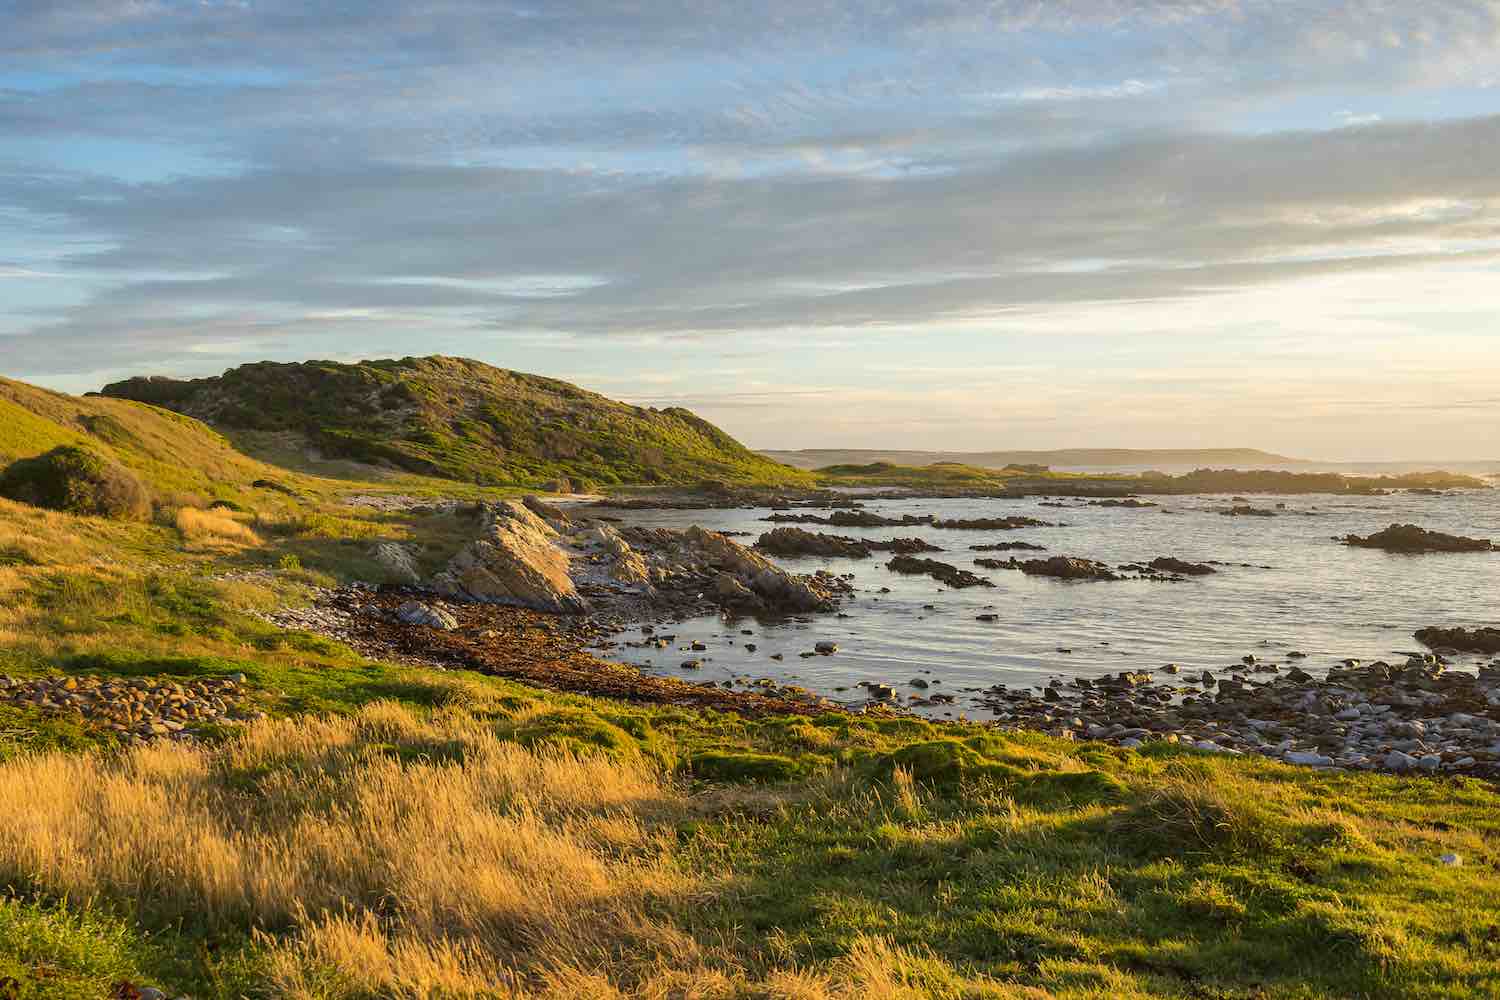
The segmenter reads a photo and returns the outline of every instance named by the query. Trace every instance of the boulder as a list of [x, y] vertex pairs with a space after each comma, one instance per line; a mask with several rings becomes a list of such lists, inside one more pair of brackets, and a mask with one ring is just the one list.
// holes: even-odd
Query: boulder
[[479, 537], [464, 547], [432, 581], [433, 588], [442, 595], [488, 603], [519, 605], [556, 613], [578, 613], [588, 610], [588, 603], [579, 595], [569, 573], [569, 557], [556, 543], [558, 535], [549, 525], [520, 502], [510, 501], [484, 507], [484, 526]]

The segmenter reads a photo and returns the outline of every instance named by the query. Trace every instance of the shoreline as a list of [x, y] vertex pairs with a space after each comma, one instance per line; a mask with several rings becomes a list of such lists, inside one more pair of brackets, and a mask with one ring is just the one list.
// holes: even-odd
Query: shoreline
[[[1350, 661], [1319, 679], [1294, 666], [1247, 658], [1240, 665], [1167, 682], [1148, 673], [1128, 671], [1050, 684], [1040, 692], [997, 685], [980, 692], [976, 703], [997, 713], [996, 719], [955, 718], [946, 722], [1005, 732], [1035, 732], [1059, 738], [1137, 749], [1152, 743], [1176, 744], [1208, 752], [1259, 756], [1323, 770], [1470, 776], [1500, 781], [1500, 722], [1492, 717], [1500, 706], [1500, 659], [1472, 674], [1448, 669], [1438, 654], [1411, 657], [1404, 665]], [[274, 623], [344, 641], [365, 655], [444, 669], [469, 669], [551, 690], [636, 702], [733, 712], [749, 717], [843, 715], [912, 716], [909, 707], [869, 689], [867, 701], [840, 702], [795, 686], [758, 678], [752, 690], [659, 675], [592, 655], [586, 647], [620, 631], [620, 620], [597, 615], [556, 615], [517, 607], [447, 601], [419, 588], [351, 586], [322, 592], [311, 608], [285, 609], [269, 617]], [[454, 617], [452, 629], [400, 623], [397, 610], [414, 599]]]

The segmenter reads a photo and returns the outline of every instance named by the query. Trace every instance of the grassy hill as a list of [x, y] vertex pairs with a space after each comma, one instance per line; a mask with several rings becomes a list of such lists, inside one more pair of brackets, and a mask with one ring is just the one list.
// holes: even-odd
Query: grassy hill
[[0, 467], [62, 445], [82, 445], [109, 456], [130, 468], [158, 492], [195, 492], [210, 498], [227, 497], [262, 479], [284, 476], [284, 472], [242, 454], [222, 435], [193, 418], [156, 407], [119, 399], [71, 396], [0, 377]]
[[542, 486], [567, 480], [574, 486], [695, 483], [707, 479], [744, 483], [800, 483], [810, 477], [752, 452], [713, 425], [682, 408], [655, 409], [627, 405], [559, 380], [500, 369], [467, 359], [432, 357], [341, 364], [316, 360], [297, 364], [260, 363], [241, 366], [216, 377], [186, 381], [162, 378], [134, 378], [105, 387], [104, 395], [149, 403], [193, 416], [226, 431], [297, 433], [324, 454], [444, 478], [486, 485]]

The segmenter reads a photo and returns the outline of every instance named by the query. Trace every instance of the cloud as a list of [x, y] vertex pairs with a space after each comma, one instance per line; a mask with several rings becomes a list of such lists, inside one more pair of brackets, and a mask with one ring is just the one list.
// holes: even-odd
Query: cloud
[[[1485, 97], [1500, 50], [1500, 4], [1489, 0], [942, 0], [874, 5], [844, 0], [580, 2], [561, 4], [451, 0], [310, 5], [283, 0], [21, 0], [8, 6], [0, 51], [0, 273], [13, 305], [0, 324], [5, 371], [48, 378], [114, 367], [183, 367], [270, 355], [401, 352], [419, 330], [425, 345], [624, 342], [695, 343], [706, 358], [791, 330], [801, 340], [857, 345], [886, 331], [1008, 331], [1045, 338], [1090, 337], [1100, 328], [1229, 331], [1228, 310], [1324, 279], [1403, 285], [1456, 261], [1479, 270], [1500, 250], [1500, 122]], [[1358, 321], [1320, 314], [1333, 328], [1363, 340], [1432, 323], [1419, 296], [1372, 306], [1347, 296]], [[1279, 322], [1261, 312], [1261, 326], [1224, 333], [1244, 350]], [[760, 407], [771, 396], [722, 394], [720, 406]], [[872, 406], [919, 405], [899, 394]]]

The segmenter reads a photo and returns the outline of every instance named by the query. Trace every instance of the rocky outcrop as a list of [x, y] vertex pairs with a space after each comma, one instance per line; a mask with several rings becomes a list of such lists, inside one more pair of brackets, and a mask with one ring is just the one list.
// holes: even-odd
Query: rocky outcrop
[[1161, 572], [1193, 576], [1211, 575], [1217, 572], [1213, 567], [1206, 564], [1193, 563], [1173, 557], [1162, 556], [1152, 560], [1148, 565], [1151, 569]]
[[1045, 551], [1045, 546], [1024, 542], [1017, 541], [974, 545], [968, 547], [972, 551], [986, 552], [995, 551]]
[[959, 589], [978, 586], [985, 587], [994, 587], [994, 582], [970, 572], [937, 560], [923, 559], [902, 555], [894, 558], [887, 563], [887, 568], [894, 572], [909, 575], [927, 575], [952, 588]]
[[606, 524], [599, 524], [590, 530], [590, 540], [598, 544], [604, 552], [610, 564], [608, 575], [617, 582], [630, 586], [650, 587], [650, 571], [643, 556], [638, 552], [612, 527]]
[[1500, 654], [1500, 628], [1487, 627], [1474, 629], [1429, 627], [1418, 630], [1414, 635], [1417, 639], [1429, 648], [1488, 654]]
[[464, 547], [432, 581], [433, 589], [445, 596], [489, 603], [510, 604], [559, 613], [578, 613], [588, 610], [587, 602], [580, 596], [569, 573], [570, 557], [557, 545], [558, 533], [521, 502], [508, 501], [485, 507], [481, 535]]
[[807, 556], [853, 558], [859, 559], [871, 557], [871, 549], [868, 544], [856, 538], [811, 532], [795, 527], [779, 527], [761, 535], [754, 547], [759, 550], [783, 557]]
[[941, 550], [919, 538], [898, 538], [887, 540], [860, 539], [844, 536], [811, 532], [795, 527], [780, 527], [761, 535], [755, 546], [759, 550], [783, 557], [808, 556], [854, 558], [869, 558], [874, 551], [889, 551], [901, 554]]
[[[835, 595], [828, 587], [817, 585], [818, 577], [794, 576], [757, 553], [715, 532], [693, 525], [682, 533], [682, 542], [697, 558], [718, 572], [720, 596], [751, 608], [789, 612], [833, 611], [836, 601]], [[738, 588], [727, 586], [726, 576], [738, 584]]]
[[1393, 524], [1387, 528], [1366, 537], [1351, 534], [1343, 538], [1344, 543], [1351, 546], [1380, 549], [1389, 552], [1407, 554], [1475, 552], [1487, 552], [1498, 551], [1495, 543], [1487, 539], [1471, 538], [1427, 530], [1413, 524]]

